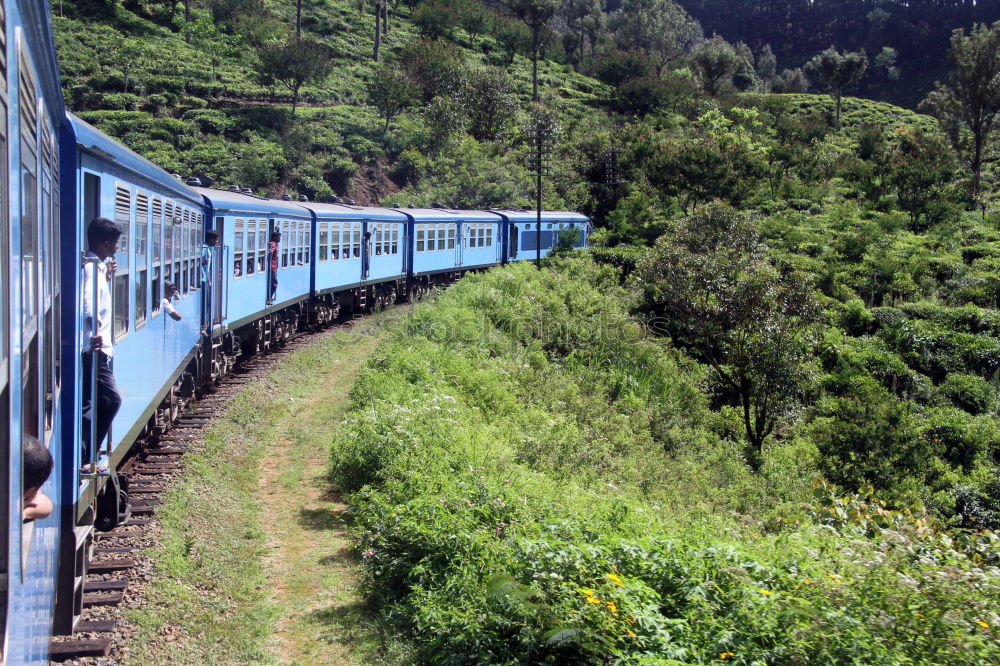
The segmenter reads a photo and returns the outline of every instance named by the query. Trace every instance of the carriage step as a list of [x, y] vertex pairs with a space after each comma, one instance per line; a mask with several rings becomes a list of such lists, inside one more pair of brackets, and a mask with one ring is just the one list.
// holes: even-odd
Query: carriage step
[[87, 657], [104, 657], [109, 656], [112, 643], [111, 639], [100, 639], [53, 641], [50, 645], [50, 659], [54, 661], [62, 661], [74, 658]]

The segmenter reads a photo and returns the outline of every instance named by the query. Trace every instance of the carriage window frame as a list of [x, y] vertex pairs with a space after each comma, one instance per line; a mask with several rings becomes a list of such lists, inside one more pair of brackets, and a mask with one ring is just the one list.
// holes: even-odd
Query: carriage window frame
[[489, 248], [493, 247], [493, 224], [485, 224], [486, 234], [486, 247]]
[[454, 250], [455, 248], [456, 224], [447, 224], [447, 250]]
[[392, 227], [391, 250], [393, 255], [397, 255], [399, 251], [399, 245], [398, 241], [400, 225], [398, 224], [393, 224]]
[[415, 240], [415, 252], [425, 252], [425, 225], [421, 224], [416, 225]]
[[362, 226], [360, 222], [354, 222], [352, 225], [352, 242], [353, 250], [352, 254], [353, 258], [361, 258]]
[[151, 200], [151, 229], [150, 233], [151, 247], [150, 290], [150, 319], [156, 318], [160, 312], [160, 307], [163, 296], [161, 269], [162, 263], [163, 241], [162, 237], [163, 229], [163, 203], [160, 197], [153, 196]]
[[134, 201], [131, 187], [120, 182], [115, 182], [115, 199], [114, 220], [121, 232], [118, 249], [114, 257], [117, 264], [112, 287], [112, 338], [115, 343], [125, 338], [130, 333], [132, 289], [130, 258], [132, 251], [130, 240]]
[[243, 264], [244, 256], [244, 244], [245, 222], [244, 218], [235, 218], [233, 228], [234, 232], [233, 253], [233, 275], [234, 279], [242, 279], [245, 273]]
[[133, 241], [134, 265], [135, 276], [133, 294], [133, 307], [134, 329], [138, 330], [144, 327], [149, 317], [148, 298], [149, 257], [150, 211], [149, 194], [137, 190], [135, 202], [135, 236]]
[[258, 234], [257, 233], [258, 220], [254, 219], [247, 219], [244, 234], [244, 250], [243, 275], [249, 277], [257, 274], [257, 246], [256, 248]]

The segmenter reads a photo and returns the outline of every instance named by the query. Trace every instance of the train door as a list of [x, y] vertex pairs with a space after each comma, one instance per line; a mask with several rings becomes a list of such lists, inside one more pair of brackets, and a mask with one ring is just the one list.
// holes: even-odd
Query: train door
[[372, 249], [371, 242], [371, 229], [367, 222], [362, 222], [362, 235], [363, 245], [361, 255], [362, 262], [361, 267], [361, 281], [367, 281], [370, 269], [370, 257]]
[[514, 260], [517, 256], [519, 247], [519, 229], [517, 225], [513, 223], [509, 223], [509, 258]]
[[[204, 297], [210, 299], [211, 307], [211, 328], [222, 323], [224, 308], [228, 306], [223, 300], [223, 281], [225, 257], [229, 248], [224, 242], [225, 237], [224, 228], [225, 224], [224, 217], [218, 216], [215, 220], [213, 231], [217, 233], [219, 239], [216, 245], [212, 250], [211, 269], [209, 294]], [[256, 261], [252, 256], [249, 261]]]
[[464, 262], [464, 249], [463, 234], [464, 230], [461, 222], [454, 225], [450, 225], [449, 238], [449, 242], [453, 242], [453, 240], [457, 235], [457, 242], [455, 242], [455, 262], [456, 266], [462, 266]]
[[282, 237], [279, 242], [279, 246], [273, 256], [270, 242], [276, 233], [281, 234], [281, 223], [273, 218], [268, 220], [268, 238], [266, 258], [266, 264], [265, 299], [267, 304], [272, 304], [276, 295], [278, 276], [278, 270], [280, 262], [276, 259], [281, 255], [282, 249], [280, 245], [290, 240]]

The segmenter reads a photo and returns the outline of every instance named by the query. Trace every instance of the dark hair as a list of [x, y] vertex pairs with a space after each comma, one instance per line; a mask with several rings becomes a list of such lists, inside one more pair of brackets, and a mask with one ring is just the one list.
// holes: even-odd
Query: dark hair
[[88, 226], [87, 231], [88, 244], [91, 249], [103, 242], [116, 240], [121, 236], [122, 232], [121, 228], [115, 222], [103, 217], [95, 217]]
[[25, 436], [23, 448], [23, 478], [24, 490], [41, 487], [49, 476], [53, 467], [53, 459], [49, 450], [45, 447], [35, 438], [31, 436]]
[[218, 233], [214, 231], [207, 231], [206, 234], [206, 241], [214, 240], [218, 240]]
[[276, 230], [271, 232], [270, 239], [273, 241], [281, 238], [281, 232], [278, 230]]
[[170, 280], [165, 280], [163, 285], [164, 293], [165, 294], [171, 291], [176, 290], [176, 286]]

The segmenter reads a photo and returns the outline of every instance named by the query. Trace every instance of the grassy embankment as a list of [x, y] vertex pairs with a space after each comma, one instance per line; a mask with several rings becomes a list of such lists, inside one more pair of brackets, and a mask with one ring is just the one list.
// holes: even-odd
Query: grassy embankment
[[866, 495], [836, 496], [812, 481], [821, 475], [816, 445], [802, 437], [778, 439], [769, 447], [761, 473], [752, 474], [742, 460], [730, 416], [709, 409], [704, 370], [660, 341], [649, 340], [628, 316], [629, 295], [617, 287], [618, 276], [581, 258], [541, 272], [522, 264], [467, 278], [429, 304], [420, 306], [371, 359], [352, 390], [353, 409], [333, 444], [332, 473], [354, 511], [368, 597], [389, 625], [411, 640], [416, 660], [449, 663], [606, 663], [681, 664], [721, 661], [746, 664], [781, 663], [982, 664], [997, 654], [1000, 593], [995, 546], [954, 542], [911, 514], [886, 511]]
[[129, 618], [138, 628], [125, 653], [127, 663], [303, 663], [372, 664], [378, 641], [362, 610], [357, 585], [359, 574], [357, 562], [347, 551], [348, 541], [340, 516], [344, 507], [325, 479], [330, 431], [336, 429], [348, 406], [346, 393], [367, 355], [382, 340], [378, 320], [365, 320], [350, 331], [327, 335], [287, 358], [267, 377], [252, 384], [232, 402], [227, 413], [210, 428], [200, 449], [187, 455], [184, 477], [169, 495], [158, 516], [162, 529], [162, 546], [150, 555], [156, 564], [155, 578], [147, 593], [147, 604]]

